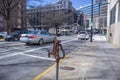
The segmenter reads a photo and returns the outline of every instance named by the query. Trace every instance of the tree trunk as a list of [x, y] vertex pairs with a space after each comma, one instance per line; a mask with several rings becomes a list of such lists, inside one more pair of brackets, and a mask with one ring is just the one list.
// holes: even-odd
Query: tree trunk
[[7, 33], [10, 34], [11, 32], [11, 27], [10, 22], [10, 18], [9, 18], [6, 20], [7, 24]]
[[58, 37], [58, 28], [59, 27], [55, 26], [56, 30], [56, 34]]

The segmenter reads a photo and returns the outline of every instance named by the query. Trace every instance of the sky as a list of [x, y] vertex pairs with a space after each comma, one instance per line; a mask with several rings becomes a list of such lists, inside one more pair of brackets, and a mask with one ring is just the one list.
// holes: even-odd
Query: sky
[[[72, 2], [73, 7], [76, 9], [77, 9], [83, 6], [90, 4], [92, 0], [71, 0]], [[59, 0], [42, 0], [42, 2], [39, 1], [41, 0], [27, 0], [29, 1], [28, 4], [34, 6], [43, 5], [49, 3], [54, 3]]]

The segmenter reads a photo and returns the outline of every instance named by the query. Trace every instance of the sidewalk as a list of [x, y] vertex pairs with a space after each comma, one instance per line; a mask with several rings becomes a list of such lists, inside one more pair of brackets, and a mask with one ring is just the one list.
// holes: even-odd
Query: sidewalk
[[[101, 37], [102, 38], [104, 37], [100, 36], [99, 37], [100, 39], [98, 40], [94, 39], [93, 43], [88, 41], [86, 44], [86, 46], [81, 46], [81, 45], [72, 53], [63, 60], [64, 61], [60, 63], [59, 76], [59, 80], [120, 80], [120, 48], [116, 48], [116, 47], [108, 43], [104, 40], [102, 41]], [[39, 79], [36, 78], [36, 80], [56, 80], [56, 68], [55, 65], [53, 69], [46, 73], [45, 75]]]

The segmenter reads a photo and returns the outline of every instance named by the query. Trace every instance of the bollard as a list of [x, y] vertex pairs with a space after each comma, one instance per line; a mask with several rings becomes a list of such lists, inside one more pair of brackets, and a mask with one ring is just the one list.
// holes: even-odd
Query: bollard
[[[56, 80], [60, 79], [59, 78], [59, 63], [60, 59], [63, 59], [65, 57], [65, 53], [61, 44], [59, 43], [62, 41], [55, 39], [53, 43], [53, 48], [52, 52], [48, 51], [48, 57], [50, 57], [50, 55], [53, 55], [56, 60]], [[63, 53], [63, 56], [61, 57], [59, 55], [59, 51], [60, 49]]]

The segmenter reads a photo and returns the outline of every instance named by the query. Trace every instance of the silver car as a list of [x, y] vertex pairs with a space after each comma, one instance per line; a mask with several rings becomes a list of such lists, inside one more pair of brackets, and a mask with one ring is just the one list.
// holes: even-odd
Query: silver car
[[35, 31], [30, 31], [26, 34], [22, 34], [20, 38], [20, 41], [26, 43], [27, 44], [36, 43], [42, 45], [43, 43], [50, 42], [54, 41], [56, 38], [56, 36], [55, 35], [51, 35], [51, 34], [44, 30], [37, 30]]

